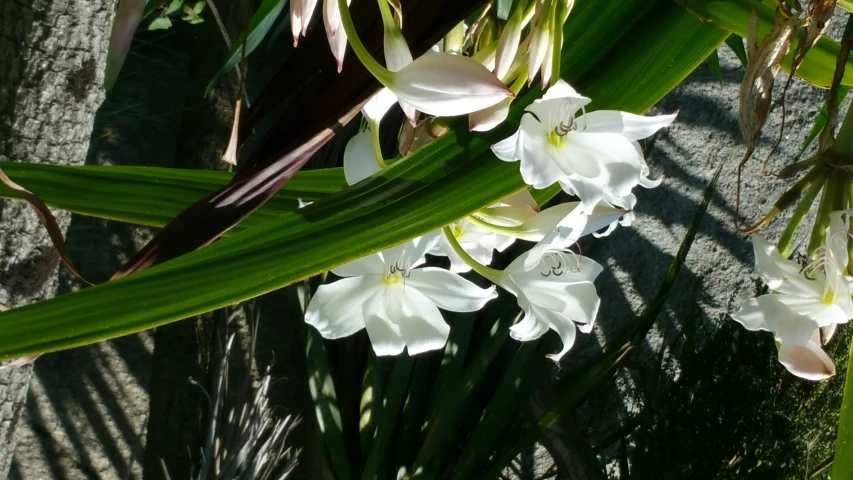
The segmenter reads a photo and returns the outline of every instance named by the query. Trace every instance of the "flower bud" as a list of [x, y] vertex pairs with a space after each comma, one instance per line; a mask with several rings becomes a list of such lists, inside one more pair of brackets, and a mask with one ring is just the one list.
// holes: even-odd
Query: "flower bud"
[[394, 74], [387, 86], [401, 101], [429, 115], [444, 116], [463, 115], [493, 106], [508, 97], [513, 97], [512, 92], [487, 69], [471, 58], [442, 53], [427, 53]]

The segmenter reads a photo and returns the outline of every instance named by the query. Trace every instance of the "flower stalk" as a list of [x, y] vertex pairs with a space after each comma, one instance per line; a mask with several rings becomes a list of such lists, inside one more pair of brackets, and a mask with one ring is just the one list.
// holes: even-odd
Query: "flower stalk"
[[817, 167], [813, 170], [818, 172], [816, 177], [810, 184], [806, 190], [803, 197], [797, 206], [792, 216], [783, 232], [777, 245], [782, 256], [786, 258], [790, 255], [790, 250], [795, 231], [813, 204], [815, 199], [825, 184], [829, 172], [826, 167]]
[[498, 284], [502, 273], [501, 271], [488, 267], [479, 263], [464, 250], [459, 243], [454, 234], [449, 226], [445, 226], [442, 230], [449, 243], [457, 255], [476, 272], [493, 283]]
[[[356, 31], [346, 0], [337, 0], [341, 14], [341, 23], [346, 33], [349, 42], [355, 54], [368, 71], [384, 85], [391, 81], [391, 72], [382, 66], [369, 52], [362, 42]], [[379, 0], [380, 5], [385, 3], [386, 10], [388, 7], [384, 0]]]

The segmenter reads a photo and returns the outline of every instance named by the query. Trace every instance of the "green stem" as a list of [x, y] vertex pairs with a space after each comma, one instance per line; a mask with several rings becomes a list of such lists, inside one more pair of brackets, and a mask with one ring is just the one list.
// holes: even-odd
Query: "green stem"
[[464, 250], [459, 243], [449, 226], [446, 226], [442, 229], [444, 234], [454, 251], [461, 257], [463, 261], [467, 264], [476, 272], [485, 278], [496, 284], [500, 284], [500, 280], [502, 275], [501, 271], [488, 267], [479, 263]]
[[[354, 52], [358, 58], [369, 72], [381, 83], [387, 87], [392, 81], [392, 73], [376, 61], [366, 48], [358, 36], [348, 7], [345, 0], [337, 0], [338, 2], [341, 15], [341, 23], [347, 35], [348, 41]], [[384, 0], [379, 1], [384, 3]]]
[[813, 204], [815, 199], [825, 184], [828, 174], [828, 168], [819, 165], [812, 170], [817, 171], [818, 175], [808, 188], [793, 214], [781, 236], [777, 246], [781, 255], [786, 258], [790, 255], [790, 249], [794, 234], [797, 228]]
[[834, 210], [836, 203], [836, 199], [839, 194], [840, 186], [839, 184], [840, 176], [836, 174], [830, 176], [827, 180], [818, 208], [809, 242], [807, 248], [807, 254], [809, 258], [813, 258], [816, 250], [824, 243], [826, 234], [826, 229], [829, 225], [830, 215]]
[[[847, 202], [844, 208], [846, 209], [853, 208], [853, 179], [848, 177], [846, 181]], [[853, 242], [848, 238], [847, 248], [848, 252], [848, 258], [847, 272], [848, 276], [853, 270]], [[852, 237], [849, 238], [853, 238], [853, 220], [849, 221], [848, 231]]]
[[383, 157], [379, 133], [379, 122], [369, 119], [367, 121], [369, 130], [371, 137], [373, 151], [377, 164], [383, 169], [388, 166]]
[[524, 234], [525, 231], [523, 225], [513, 226], [503, 226], [494, 224], [479, 218], [475, 214], [465, 218], [470, 222], [491, 232], [500, 234], [518, 239], [534, 241]]
[[853, 479], [853, 360], [853, 342], [851, 342], [851, 346], [847, 361], [847, 367], [843, 397], [838, 428], [835, 452], [831, 477], [834, 480], [849, 480]]
[[381, 15], [383, 23], [384, 28], [388, 29], [391, 28], [396, 28], [397, 25], [393, 19], [393, 15], [388, 5], [387, 0], [377, 0]]

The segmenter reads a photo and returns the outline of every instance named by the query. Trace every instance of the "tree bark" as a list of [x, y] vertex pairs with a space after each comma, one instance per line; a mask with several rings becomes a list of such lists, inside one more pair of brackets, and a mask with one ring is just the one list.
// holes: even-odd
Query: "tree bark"
[[[58, 164], [82, 164], [85, 160], [96, 110], [104, 99], [103, 74], [115, 4], [113, 0], [0, 0], [0, 156], [16, 161]], [[13, 307], [52, 297], [57, 290], [59, 257], [35, 214], [23, 203], [0, 200], [0, 303]], [[15, 428], [24, 406], [32, 369], [28, 366], [0, 372], [0, 478], [6, 478], [15, 448]], [[71, 215], [64, 212], [54, 212], [62, 229], [67, 227]]]

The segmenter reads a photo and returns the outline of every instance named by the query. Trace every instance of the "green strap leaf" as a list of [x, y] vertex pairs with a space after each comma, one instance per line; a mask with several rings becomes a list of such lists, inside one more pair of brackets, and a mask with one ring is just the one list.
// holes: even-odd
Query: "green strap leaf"
[[[17, 162], [0, 162], [0, 168], [15, 181], [25, 186], [49, 206], [85, 215], [156, 227], [161, 227], [189, 205], [219, 189], [231, 180], [233, 173], [225, 172], [152, 167], [90, 166], [74, 167]], [[297, 209], [298, 200], [313, 202], [347, 187], [341, 167], [321, 170], [299, 172], [268, 203], [229, 232], [231, 234], [274, 220], [283, 213]], [[13, 189], [0, 184], [0, 197], [19, 198]]]
[[847, 367], [843, 399], [838, 427], [837, 437], [831, 478], [834, 480], [849, 480], [853, 479], [853, 341], [851, 341], [851, 348], [847, 360]]
[[[245, 52], [247, 56], [260, 44], [282, 12], [288, 0], [263, 0], [251, 18], [249, 24], [249, 33], [246, 41]], [[238, 38], [233, 41], [230, 50], [226, 59], [222, 66], [213, 77], [206, 88], [205, 95], [209, 93], [217, 79], [236, 65], [242, 58], [243, 50], [244, 34], [241, 34]]]

